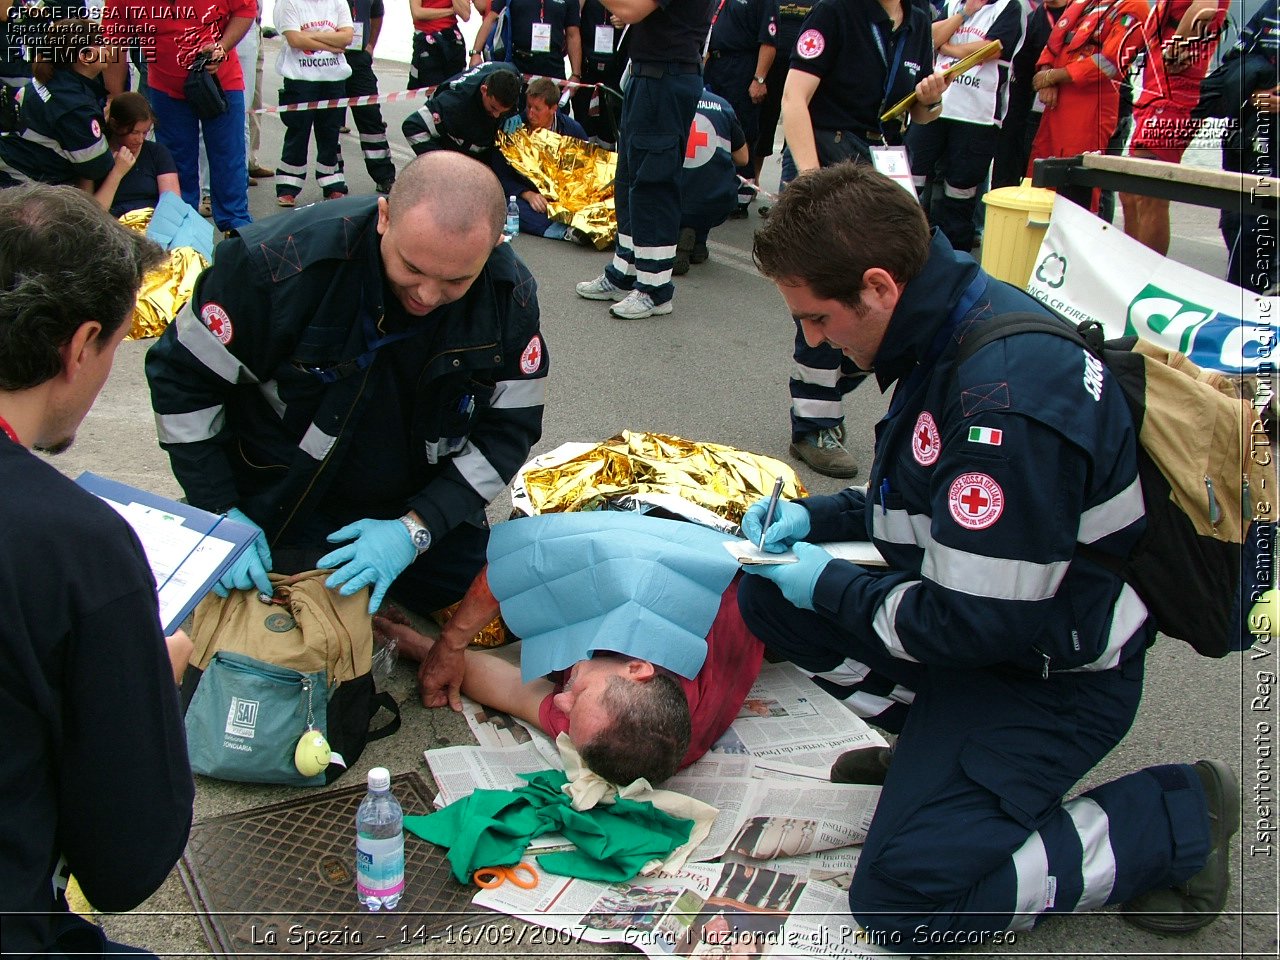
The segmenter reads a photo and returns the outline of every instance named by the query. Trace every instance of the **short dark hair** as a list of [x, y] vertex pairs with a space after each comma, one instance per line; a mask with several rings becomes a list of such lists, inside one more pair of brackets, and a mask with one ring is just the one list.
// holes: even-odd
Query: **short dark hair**
[[548, 106], [557, 106], [561, 95], [558, 85], [548, 77], [537, 77], [530, 81], [526, 90], [526, 99], [536, 99]]
[[391, 222], [399, 222], [401, 218], [422, 215], [416, 209], [425, 205], [436, 226], [448, 236], [465, 236], [478, 224], [483, 224], [491, 233], [492, 242], [496, 243], [501, 232], [506, 213], [506, 201], [498, 178], [487, 164], [460, 152], [448, 150], [433, 150], [417, 156], [400, 171], [387, 200]]
[[486, 77], [483, 84], [488, 94], [505, 107], [509, 108], [515, 105], [519, 97], [521, 86], [521, 79], [517, 73], [509, 70], [495, 70]]
[[116, 137], [122, 137], [130, 133], [136, 124], [143, 121], [155, 122], [155, 115], [147, 99], [141, 94], [133, 91], [117, 94], [112, 98], [107, 118], [107, 124], [110, 134]]
[[602, 702], [613, 718], [613, 722], [589, 742], [578, 747], [582, 760], [593, 772], [614, 784], [624, 786], [642, 777], [652, 785], [657, 785], [675, 773], [688, 750], [691, 736], [691, 725], [688, 701], [678, 681], [662, 670], [645, 681], [637, 681], [612, 676], [602, 695]]
[[143, 276], [166, 259], [162, 249], [139, 232], [127, 229], [109, 216], [87, 193], [74, 187], [31, 184], [0, 190], [0, 390], [15, 391], [33, 388], [57, 375], [62, 369], [60, 350], [86, 321], [95, 320], [101, 325], [100, 340], [109, 339], [132, 312]]
[[807, 284], [820, 299], [833, 299], [855, 308], [861, 301], [864, 273], [875, 266], [884, 269], [899, 283], [908, 283], [920, 273], [928, 257], [930, 242], [928, 225], [920, 204], [904, 189], [866, 164], [844, 163], [804, 174], [791, 182], [771, 210], [766, 224], [754, 235], [753, 256], [759, 270], [772, 280]]

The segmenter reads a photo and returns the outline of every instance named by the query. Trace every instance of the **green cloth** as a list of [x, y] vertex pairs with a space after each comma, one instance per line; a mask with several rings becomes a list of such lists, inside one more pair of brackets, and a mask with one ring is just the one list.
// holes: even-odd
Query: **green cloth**
[[536, 863], [547, 873], [612, 883], [632, 880], [651, 859], [663, 860], [688, 841], [694, 822], [669, 816], [649, 802], [622, 799], [584, 811], [573, 810], [570, 798], [560, 789], [568, 780], [563, 771], [549, 770], [520, 775], [529, 783], [513, 790], [478, 790], [431, 815], [404, 817], [404, 827], [418, 837], [448, 848], [448, 855], [456, 880], [470, 884], [475, 869], [514, 865], [520, 861], [532, 839], [556, 831], [575, 844], [578, 850], [540, 855]]

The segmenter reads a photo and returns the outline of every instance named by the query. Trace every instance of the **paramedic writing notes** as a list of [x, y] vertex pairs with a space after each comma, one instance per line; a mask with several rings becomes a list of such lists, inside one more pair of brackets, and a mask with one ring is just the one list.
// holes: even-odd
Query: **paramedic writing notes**
[[768, 503], [765, 516], [762, 524], [758, 547], [763, 552], [764, 544], [766, 533], [774, 518], [782, 489], [783, 485], [783, 476], [777, 476]]

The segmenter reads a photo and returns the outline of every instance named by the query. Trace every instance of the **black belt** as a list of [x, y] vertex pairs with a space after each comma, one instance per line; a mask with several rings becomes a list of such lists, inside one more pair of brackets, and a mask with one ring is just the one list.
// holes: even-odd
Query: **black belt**
[[632, 62], [632, 73], [637, 76], [648, 78], [660, 78], [665, 75], [680, 75], [699, 74], [701, 70], [700, 65], [692, 63], [674, 62]]
[[884, 137], [882, 133], [878, 131], [869, 131], [859, 132], [848, 130], [840, 130], [838, 129], [833, 131], [834, 135], [833, 138], [835, 142], [840, 143], [846, 134], [857, 137], [871, 145], [884, 145]]

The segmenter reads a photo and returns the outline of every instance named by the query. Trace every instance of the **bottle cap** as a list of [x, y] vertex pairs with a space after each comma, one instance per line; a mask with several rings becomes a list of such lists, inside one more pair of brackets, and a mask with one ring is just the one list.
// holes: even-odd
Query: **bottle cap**
[[388, 790], [390, 786], [390, 775], [388, 769], [381, 767], [376, 767], [369, 770], [368, 775], [368, 787], [373, 790], [382, 791]]

